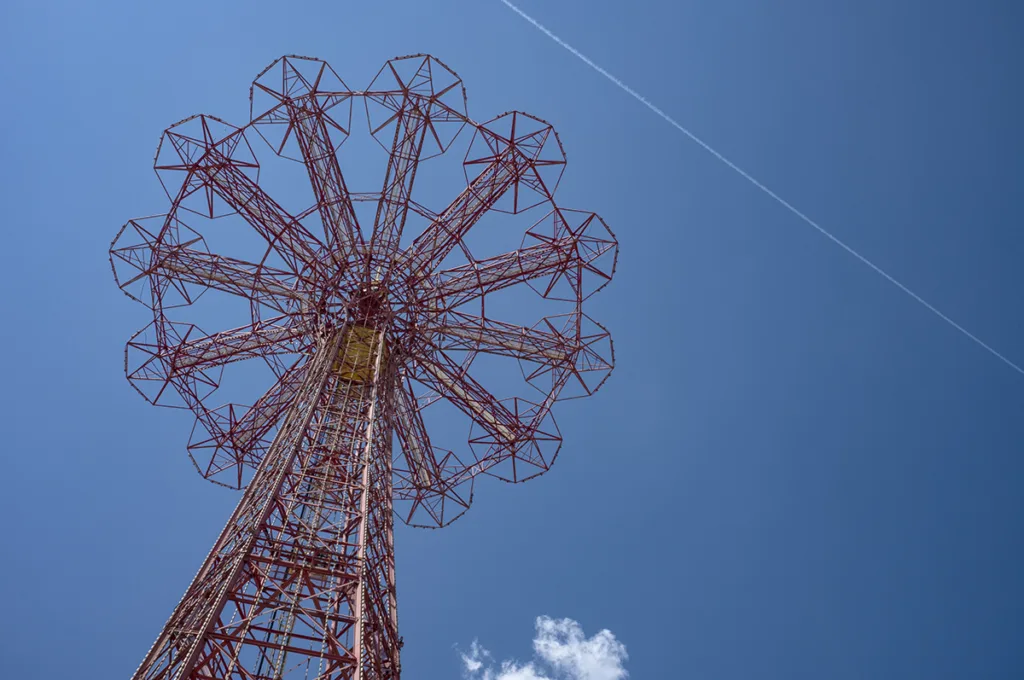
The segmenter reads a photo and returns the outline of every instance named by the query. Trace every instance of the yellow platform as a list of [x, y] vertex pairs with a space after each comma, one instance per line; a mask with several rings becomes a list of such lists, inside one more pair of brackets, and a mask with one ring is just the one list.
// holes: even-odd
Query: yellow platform
[[387, 359], [387, 349], [383, 342], [383, 333], [373, 328], [361, 326], [350, 326], [345, 332], [337, 358], [332, 369], [337, 372], [341, 378], [352, 382], [363, 383], [372, 381], [377, 359], [377, 351], [384, 351], [382, 366]]

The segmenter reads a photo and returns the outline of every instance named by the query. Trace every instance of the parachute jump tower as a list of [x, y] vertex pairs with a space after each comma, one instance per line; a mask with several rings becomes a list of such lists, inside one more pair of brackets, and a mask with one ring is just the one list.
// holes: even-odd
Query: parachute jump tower
[[[239, 129], [210, 116], [192, 116], [165, 131], [154, 164], [171, 203], [168, 214], [128, 221], [111, 245], [111, 263], [120, 289], [152, 311], [154, 321], [127, 342], [126, 377], [150, 403], [188, 408], [197, 420], [187, 449], [203, 477], [245, 491], [209, 554], [135, 674], [135, 679], [398, 679], [400, 666], [393, 531], [394, 516], [412, 525], [444, 527], [468, 508], [478, 474], [518, 483], [548, 470], [562, 442], [550, 412], [555, 401], [592, 394], [610, 374], [613, 361], [610, 334], [583, 313], [583, 302], [612, 279], [617, 253], [615, 237], [596, 214], [558, 208], [552, 197], [565, 163], [560, 141], [549, 124], [521, 112], [509, 112], [481, 125], [467, 118], [463, 85], [455, 73], [432, 56], [418, 55], [390, 60], [365, 91], [351, 91], [324, 61], [284, 56], [265, 69], [251, 85], [251, 122]], [[365, 105], [370, 132], [390, 154], [379, 192], [351, 193], [340, 169], [338, 148], [348, 136], [355, 101]], [[411, 199], [421, 161], [446, 152], [466, 127], [465, 187], [437, 212]], [[263, 187], [255, 148], [304, 165], [315, 201], [309, 208], [290, 212]], [[465, 236], [489, 212], [519, 213], [535, 212], [518, 250], [477, 258]], [[250, 405], [207, 406], [229, 365], [242, 361], [267, 367], [270, 387]], [[527, 285], [551, 312], [532, 327], [492, 319], [495, 295]], [[206, 296], [240, 299], [245, 311], [241, 327], [208, 333], [186, 320]], [[458, 454], [434, 445], [427, 427], [433, 409], [447, 405], [469, 423], [468, 447]], [[245, 257], [213, 253], [195, 225], [239, 224], [259, 246]], [[481, 356], [520, 363], [519, 394], [499, 400], [485, 387]], [[412, 239], [406, 222], [423, 226]]]

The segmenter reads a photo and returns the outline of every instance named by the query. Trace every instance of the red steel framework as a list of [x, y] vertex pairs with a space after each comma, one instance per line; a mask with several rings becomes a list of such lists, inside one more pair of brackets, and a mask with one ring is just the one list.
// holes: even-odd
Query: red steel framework
[[[110, 247], [114, 276], [122, 290], [152, 310], [154, 320], [126, 345], [127, 378], [151, 404], [185, 406], [197, 417], [188, 452], [203, 477], [245, 491], [222, 533], [134, 676], [139, 679], [400, 678], [392, 516], [413, 525], [443, 527], [468, 508], [477, 474], [517, 483], [545, 472], [553, 462], [562, 441], [550, 413], [556, 400], [593, 394], [613, 368], [609, 332], [583, 314], [583, 302], [611, 280], [618, 243], [598, 215], [556, 207], [552, 196], [565, 162], [561, 144], [550, 124], [521, 112], [509, 112], [481, 125], [466, 116], [464, 87], [456, 74], [432, 56], [414, 55], [389, 61], [365, 91], [351, 91], [324, 61], [291, 56], [278, 59], [258, 76], [250, 89], [251, 123], [238, 129], [210, 116], [194, 116], [166, 130], [154, 163], [172, 204], [168, 214], [127, 222]], [[371, 132], [389, 152], [382, 190], [376, 193], [350, 193], [340, 168], [338, 150], [351, 125], [353, 101], [364, 101]], [[457, 135], [468, 126], [472, 135], [464, 162], [467, 186], [444, 208], [435, 213], [410, 198], [420, 161], [448, 151]], [[253, 145], [258, 139], [304, 165], [316, 200], [311, 208], [291, 214], [262, 189]], [[488, 258], [475, 258], [464, 237], [489, 210], [518, 214], [540, 205], [545, 214], [530, 226], [520, 249]], [[212, 219], [223, 209], [261, 236], [263, 255], [254, 262], [212, 253], [186, 219]], [[245, 360], [265, 362], [274, 382], [251, 406], [207, 406], [226, 365]], [[209, 334], [174, 318], [209, 290], [247, 301], [247, 325]], [[489, 318], [485, 299], [522, 283], [560, 310], [530, 328]], [[468, 451], [460, 456], [432, 445], [424, 413], [442, 401], [453, 405], [471, 421]], [[527, 395], [498, 400], [475, 377], [474, 359], [487, 354], [518, 360]], [[359, 224], [355, 204], [377, 203], [372, 229]], [[426, 225], [417, 237], [402, 242], [403, 231], [411, 215]]]

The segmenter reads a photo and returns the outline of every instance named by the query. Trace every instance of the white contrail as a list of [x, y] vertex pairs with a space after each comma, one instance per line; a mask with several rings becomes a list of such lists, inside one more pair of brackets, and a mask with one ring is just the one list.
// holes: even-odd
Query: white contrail
[[944, 321], [1009, 366], [1024, 375], [1023, 369], [928, 302], [913, 291], [810, 218], [680, 124], [640, 94], [560, 38], [508, 0], [500, 1], [550, 38], [623, 90], [704, 149], [834, 243], [859, 260]]

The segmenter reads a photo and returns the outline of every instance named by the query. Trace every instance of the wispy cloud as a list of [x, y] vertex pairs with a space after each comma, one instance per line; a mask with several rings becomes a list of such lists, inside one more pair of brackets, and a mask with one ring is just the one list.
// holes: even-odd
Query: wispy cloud
[[461, 653], [464, 677], [468, 680], [623, 680], [629, 676], [623, 665], [628, 658], [625, 645], [618, 641], [611, 631], [603, 630], [589, 638], [585, 637], [582, 627], [572, 619], [558, 619], [543, 616], [536, 618], [536, 634], [533, 641], [534, 659], [524, 664], [510, 659], [496, 664], [490, 653], [474, 639], [468, 651]]

